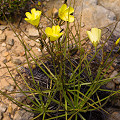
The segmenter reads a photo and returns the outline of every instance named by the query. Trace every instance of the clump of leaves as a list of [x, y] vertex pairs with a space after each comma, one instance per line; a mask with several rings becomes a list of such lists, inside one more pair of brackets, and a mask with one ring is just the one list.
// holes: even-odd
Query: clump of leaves
[[1, 20], [5, 20], [5, 18], [3, 14], [4, 13], [6, 15], [7, 19], [11, 20], [12, 22], [14, 18], [14, 22], [15, 21], [14, 17], [19, 15], [19, 16], [23, 17], [23, 16], [26, 11], [26, 7], [28, 11], [29, 8], [31, 8], [31, 2], [33, 2], [34, 4], [35, 0], [30, 1], [32, 0], [0, 0], [0, 18]]

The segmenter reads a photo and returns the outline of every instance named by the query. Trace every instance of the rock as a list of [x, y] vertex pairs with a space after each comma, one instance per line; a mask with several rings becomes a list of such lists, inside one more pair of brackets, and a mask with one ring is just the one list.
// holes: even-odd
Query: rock
[[33, 41], [32, 41], [28, 44], [32, 47], [33, 47], [37, 44]]
[[83, 7], [89, 7], [91, 5], [97, 5], [98, 4], [98, 0], [84, 0], [83, 5]]
[[13, 47], [11, 45], [7, 45], [6, 49], [7, 47], [7, 50], [9, 50]]
[[6, 62], [7, 64], [7, 59], [5, 58], [2, 62], [5, 64]]
[[0, 104], [0, 112], [3, 113], [7, 110], [7, 106], [4, 104]]
[[40, 37], [39, 36], [39, 33], [37, 29], [33, 28], [29, 28], [28, 31], [28, 33], [29, 37], [36, 38]]
[[27, 112], [24, 110], [19, 110], [18, 112], [17, 110], [14, 116], [13, 120], [31, 120], [33, 118], [34, 114], [29, 112]]
[[18, 101], [22, 102], [27, 98], [21, 93], [17, 93], [15, 97]]
[[111, 10], [112, 11], [116, 14], [117, 18], [118, 21], [120, 18], [120, 0], [98, 0], [98, 4], [99, 4], [106, 8], [107, 9]]
[[107, 83], [106, 86], [108, 89], [113, 89], [114, 91], [115, 87], [115, 83], [112, 81], [111, 81]]
[[0, 30], [0, 34], [4, 33], [2, 32], [4, 31]]
[[5, 41], [6, 39], [6, 35], [4, 34], [0, 34], [0, 43]]
[[34, 114], [29, 112], [26, 112], [23, 116], [24, 120], [31, 120], [33, 118]]
[[22, 120], [22, 117], [19, 113], [19, 111], [17, 111], [14, 116], [13, 120]]
[[5, 25], [0, 25], [0, 30], [2, 30], [2, 31], [6, 29], [8, 27]]
[[119, 120], [120, 118], [120, 112], [116, 111], [117, 112], [113, 112], [110, 117], [109, 120]]
[[3, 20], [4, 21], [0, 20], [0, 24], [3, 25], [7, 25], [7, 21]]
[[112, 80], [115, 82], [113, 83], [120, 84], [120, 75], [118, 78]]
[[14, 59], [11, 61], [15, 64], [19, 65], [23, 62], [19, 59]]
[[[91, 6], [87, 8], [84, 9], [82, 15], [82, 20], [84, 23], [86, 27], [87, 25], [87, 29], [90, 28], [95, 27], [99, 27], [97, 28], [102, 27], [109, 25], [111, 23], [115, 22], [116, 18], [115, 14], [111, 11], [104, 8], [104, 7], [97, 5], [95, 6]], [[76, 15], [76, 16], [80, 16], [78, 15], [80, 14]]]
[[4, 57], [8, 56], [10, 54], [7, 52], [3, 52], [2, 56], [3, 54], [3, 58]]
[[2, 120], [11, 120], [9, 116], [7, 115], [5, 115]]
[[[118, 76], [118, 72], [117, 71], [113, 71], [111, 75], [110, 74], [110, 78], [112, 78], [116, 76], [117, 74]], [[120, 84], [120, 77], [116, 78], [114, 78], [113, 81], [114, 83], [119, 84]]]
[[0, 120], [2, 120], [2, 116], [3, 118], [1, 111], [0, 113]]
[[9, 55], [6, 57], [8, 63], [11, 59], [11, 56]]
[[2, 43], [2, 47], [6, 47], [6, 43]]
[[12, 46], [14, 45], [14, 39], [10, 38], [7, 40], [6, 39], [6, 44]]
[[10, 92], [12, 92], [14, 90], [14, 86], [10, 85], [9, 85], [4, 88], [4, 89]]
[[119, 21], [113, 33], [114, 35], [120, 37], [120, 21]]
[[50, 7], [52, 8], [50, 9], [46, 12], [46, 16], [52, 18], [53, 17], [54, 18], [58, 16], [58, 10], [54, 7], [55, 8]]

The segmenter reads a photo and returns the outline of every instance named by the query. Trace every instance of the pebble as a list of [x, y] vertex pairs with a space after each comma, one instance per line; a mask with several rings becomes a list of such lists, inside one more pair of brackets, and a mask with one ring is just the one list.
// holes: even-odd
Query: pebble
[[112, 80], [117, 84], [120, 84], [120, 75], [118, 78]]
[[3, 55], [3, 57], [5, 57], [9, 55], [9, 53], [8, 52], [4, 52]]
[[13, 47], [11, 45], [7, 45], [7, 50], [9, 50]]
[[110, 78], [111, 78], [115, 77], [118, 73], [115, 69], [110, 76]]
[[9, 116], [10, 115], [5, 115], [2, 120], [11, 120]]
[[37, 44], [33, 41], [32, 41], [28, 44], [32, 47], [33, 47]]
[[7, 59], [5, 58], [2, 62], [5, 64], [6, 62], [7, 64]]
[[11, 59], [11, 56], [9, 55], [6, 57], [8, 63]]
[[6, 35], [4, 34], [0, 34], [0, 43], [5, 41], [6, 39]]
[[31, 120], [33, 118], [34, 114], [29, 112], [27, 112], [24, 110], [19, 110], [18, 112], [17, 110], [14, 116], [13, 120], [23, 120], [24, 117], [24, 120]]
[[120, 118], [120, 112], [114, 112], [111, 114], [111, 118], [108, 120], [119, 120]]
[[19, 59], [14, 59], [11, 61], [15, 64], [19, 65], [23, 62]]
[[2, 47], [6, 47], [6, 43], [3, 42], [2, 45]]
[[6, 44], [12, 46], [14, 45], [14, 39], [10, 38], [7, 40], [6, 39]]
[[114, 31], [113, 32], [114, 35], [116, 36], [120, 36], [120, 21], [119, 21]]
[[0, 113], [0, 120], [2, 120], [2, 116], [3, 118], [1, 111]]
[[99, 0], [99, 4], [106, 8], [107, 9], [111, 10], [112, 11], [116, 14], [118, 21], [120, 18], [120, 0]]
[[[114, 70], [110, 76], [110, 78], [112, 78], [116, 76], [117, 74], [118, 76], [118, 73], [115, 69], [115, 72]], [[119, 84], [120, 84], [120, 77], [116, 78], [114, 78], [113, 81], [114, 83]]]
[[0, 25], [0, 30], [2, 30], [2, 31], [6, 29], [8, 27], [5, 25]]
[[3, 113], [7, 110], [7, 106], [4, 104], [0, 104], [0, 112]]
[[4, 33], [2, 32], [4, 31], [0, 30], [0, 34]]
[[14, 86], [10, 85], [7, 86], [6, 85], [4, 89], [10, 92], [12, 92], [14, 90]]
[[114, 90], [115, 89], [115, 85], [113, 81], [111, 81], [107, 83], [106, 86], [108, 89], [113, 89]]
[[39, 36], [39, 33], [37, 29], [33, 28], [29, 28], [28, 33], [29, 37], [36, 38], [40, 37]]

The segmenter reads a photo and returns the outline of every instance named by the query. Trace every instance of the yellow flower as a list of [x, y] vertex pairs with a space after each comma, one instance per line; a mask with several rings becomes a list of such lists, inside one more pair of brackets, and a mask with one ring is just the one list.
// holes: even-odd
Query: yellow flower
[[31, 10], [31, 13], [27, 12], [25, 13], [27, 17], [26, 19], [25, 17], [25, 20], [36, 27], [39, 25], [40, 17], [42, 12], [37, 10], [34, 8]]
[[115, 45], [118, 45], [120, 41], [120, 39], [119, 37], [115, 43]]
[[59, 13], [58, 14], [61, 19], [65, 21], [73, 22], [74, 20], [74, 16], [70, 15], [71, 14], [75, 11], [74, 10], [72, 7], [68, 7], [68, 9], [66, 4], [63, 4], [61, 8], [59, 8]]
[[56, 26], [51, 27], [53, 28], [47, 27], [45, 30], [45, 32], [48, 37], [50, 37], [50, 41], [54, 41], [58, 39], [63, 33], [60, 33], [60, 26], [58, 25]]
[[92, 28], [91, 31], [87, 31], [88, 36], [94, 47], [95, 45], [95, 48], [98, 44], [100, 40], [101, 36], [101, 29], [96, 28]]

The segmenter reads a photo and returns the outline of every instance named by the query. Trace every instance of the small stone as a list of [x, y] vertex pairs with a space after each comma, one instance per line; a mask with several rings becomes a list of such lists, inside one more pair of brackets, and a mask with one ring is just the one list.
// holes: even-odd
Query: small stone
[[115, 83], [112, 81], [111, 81], [107, 83], [106, 86], [108, 89], [115, 89]]
[[29, 118], [33, 118], [34, 114], [33, 113], [27, 112], [24, 110], [19, 110], [18, 112], [17, 110], [14, 116], [13, 120], [23, 120], [24, 117], [24, 120], [32, 120]]
[[112, 80], [117, 84], [120, 84], [120, 75], [118, 78]]
[[3, 55], [3, 57], [5, 57], [9, 55], [9, 53], [8, 52], [4, 52]]
[[1, 34], [0, 37], [0, 43], [5, 41], [6, 39], [6, 35], [5, 34]]
[[6, 62], [7, 64], [7, 59], [4, 59], [2, 62], [5, 64]]
[[9, 50], [13, 47], [11, 45], [7, 45], [7, 50]]
[[0, 112], [3, 113], [7, 110], [7, 106], [4, 104], [0, 104]]
[[11, 120], [9, 116], [7, 115], [5, 115], [2, 120]]
[[13, 110], [11, 105], [11, 103], [8, 107], [7, 111], [10, 113], [12, 113]]
[[6, 43], [2, 43], [2, 47], [6, 47]]
[[120, 118], [120, 112], [113, 112], [111, 115], [111, 119], [109, 120], [119, 120]]
[[11, 56], [9, 55], [6, 57], [8, 63], [11, 59]]
[[0, 34], [4, 33], [2, 32], [4, 31], [0, 30]]
[[2, 116], [3, 118], [1, 111], [0, 113], [0, 120], [2, 120]]
[[33, 41], [32, 41], [28, 44], [32, 47], [33, 47], [37, 44]]
[[21, 51], [20, 54], [20, 56], [24, 56], [25, 55], [25, 51]]
[[29, 36], [29, 37], [38, 38], [39, 37], [39, 33], [37, 29], [33, 28], [29, 28], [28, 32]]
[[45, 6], [47, 3], [44, 1], [42, 4]]
[[[120, 77], [116, 78], [114, 78], [113, 81], [114, 83], [119, 84], [120, 84]], [[113, 72], [110, 77], [111, 78], [115, 77], [117, 74], [118, 76], [118, 72], [117, 71], [113, 71]]]
[[15, 64], [19, 65], [23, 62], [19, 59], [14, 59], [11, 61]]
[[7, 40], [6, 43], [8, 45], [13, 46], [14, 44], [14, 39], [11, 38]]
[[17, 110], [14, 116], [13, 120], [22, 120], [22, 116], [19, 114], [19, 110], [18, 112]]
[[117, 71], [113, 71], [111, 75], [110, 74], [110, 78], [116, 77], [115, 76], [119, 73]]
[[4, 30], [8, 27], [6, 25], [0, 25], [0, 30]]
[[33, 119], [34, 114], [29, 112], [25, 112], [23, 116], [24, 120], [28, 120], [32, 117]]
[[4, 88], [5, 89], [10, 92], [12, 92], [14, 90], [14, 86], [9, 85]]

